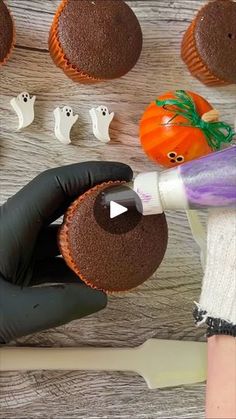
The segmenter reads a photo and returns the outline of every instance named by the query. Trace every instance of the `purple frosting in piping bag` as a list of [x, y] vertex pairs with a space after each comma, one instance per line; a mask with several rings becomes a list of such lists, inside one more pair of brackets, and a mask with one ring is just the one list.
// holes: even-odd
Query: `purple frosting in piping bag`
[[[154, 172], [140, 173], [135, 179], [133, 184], [129, 190], [135, 191], [142, 203], [142, 211], [143, 215], [158, 214], [166, 210], [197, 209], [216, 207], [236, 207], [236, 144], [220, 151], [211, 153], [203, 157], [161, 172]], [[128, 206], [128, 201], [139, 210], [136, 201], [131, 193], [132, 199], [127, 201], [127, 186], [124, 191], [117, 191], [116, 187], [106, 196], [106, 202], [113, 200], [122, 205]]]
[[218, 152], [215, 152], [196, 160], [193, 160], [178, 167], [178, 170], [182, 179], [185, 189], [189, 205], [189, 208], [200, 208], [229, 206], [236, 206], [236, 146], [231, 146]]

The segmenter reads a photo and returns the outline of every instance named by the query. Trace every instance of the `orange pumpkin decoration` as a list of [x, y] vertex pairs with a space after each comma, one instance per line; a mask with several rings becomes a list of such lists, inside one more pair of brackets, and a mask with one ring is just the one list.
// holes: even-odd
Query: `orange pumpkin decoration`
[[[220, 148], [221, 142], [227, 142], [231, 141], [233, 134], [231, 128], [222, 122], [205, 122], [201, 117], [214, 108], [203, 98], [195, 93], [180, 90], [175, 92], [169, 92], [159, 97], [156, 102], [152, 102], [145, 111], [142, 117], [140, 125], [140, 134], [141, 144], [144, 150], [149, 157], [165, 167], [172, 167], [182, 163], [208, 154], [215, 150]], [[222, 128], [228, 132], [227, 138], [221, 130]]]

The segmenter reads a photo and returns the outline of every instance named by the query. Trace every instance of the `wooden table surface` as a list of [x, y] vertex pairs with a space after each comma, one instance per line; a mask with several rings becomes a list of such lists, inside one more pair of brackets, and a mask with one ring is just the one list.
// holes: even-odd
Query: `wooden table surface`
[[[10, 61], [0, 71], [0, 132], [1, 202], [8, 198], [39, 172], [51, 167], [93, 159], [119, 160], [131, 165], [135, 172], [152, 169], [156, 166], [149, 162], [139, 145], [138, 134], [138, 121], [146, 105], [160, 93], [176, 88], [191, 89], [206, 97], [221, 113], [223, 119], [233, 125], [236, 106], [236, 85], [220, 88], [207, 88], [190, 76], [180, 58], [180, 44], [182, 36], [194, 14], [205, 1], [199, 0], [142, 0], [129, 2], [140, 20], [144, 37], [143, 51], [136, 67], [125, 78], [93, 86], [86, 86], [73, 83], [53, 64], [48, 52], [47, 42], [50, 25], [60, 0], [7, 0], [15, 19], [17, 31], [16, 47]], [[140, 344], [150, 337], [189, 340], [204, 340], [204, 329], [195, 328], [191, 315], [193, 303], [199, 297], [202, 273], [197, 246], [193, 242], [184, 212], [168, 214], [169, 234], [169, 244], [165, 259], [157, 273], [146, 283], [135, 290], [122, 296], [110, 297], [108, 307], [98, 314], [67, 325], [18, 340], [15, 344], [50, 346], [100, 346], [127, 347]], [[204, 418], [204, 385], [198, 385], [150, 391], [140, 376], [128, 373], [62, 372], [38, 371], [21, 373], [0, 373], [0, 418], [9, 418], [195, 418]], [[63, 146], [54, 137], [53, 110], [56, 106], [70, 104], [79, 115], [79, 121], [73, 129], [73, 146]], [[112, 143], [105, 145], [94, 140], [88, 111], [91, 107], [105, 103], [116, 116], [111, 128]], [[22, 132], [16, 132], [17, 118], [10, 106], [10, 99], [25, 90], [37, 96], [35, 123]]]

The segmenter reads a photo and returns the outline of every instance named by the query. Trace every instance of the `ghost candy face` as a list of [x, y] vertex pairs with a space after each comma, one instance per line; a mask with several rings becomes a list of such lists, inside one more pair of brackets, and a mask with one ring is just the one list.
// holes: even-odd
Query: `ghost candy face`
[[18, 101], [21, 103], [25, 103], [29, 102], [30, 98], [30, 97], [29, 93], [25, 92], [22, 93], [17, 96]]
[[28, 126], [33, 122], [34, 118], [34, 105], [36, 98], [36, 96], [29, 97], [31, 95], [27, 92], [21, 92], [17, 97], [12, 99], [10, 102], [12, 107], [18, 116], [19, 122], [18, 130], [19, 130]]
[[97, 109], [97, 111], [101, 113], [101, 117], [102, 116], [106, 117], [109, 113], [108, 108], [104, 106], [99, 106]]
[[71, 117], [72, 115], [73, 117], [73, 111], [71, 107], [67, 106], [65, 106], [62, 111], [67, 118]]
[[65, 144], [69, 144], [71, 143], [70, 136], [70, 132], [72, 127], [78, 119], [78, 115], [74, 115], [73, 110], [70, 106], [65, 106], [61, 109], [58, 107], [54, 110], [55, 126], [54, 132], [56, 137], [61, 143]]
[[96, 108], [92, 108], [90, 111], [90, 115], [92, 120], [93, 128], [93, 133], [96, 138], [100, 141], [104, 143], [106, 143], [110, 141], [109, 129], [111, 121], [112, 121], [114, 117], [114, 113], [109, 113], [109, 111], [107, 107], [103, 105], [100, 106]]

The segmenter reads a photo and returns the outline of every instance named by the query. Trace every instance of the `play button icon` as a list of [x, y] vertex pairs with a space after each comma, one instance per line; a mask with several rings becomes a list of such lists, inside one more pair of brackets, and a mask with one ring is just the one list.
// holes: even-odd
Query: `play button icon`
[[119, 204], [114, 201], [110, 201], [110, 218], [112, 219], [128, 211], [128, 208], [124, 207], [124, 206]]
[[139, 197], [133, 189], [125, 185], [108, 186], [105, 190], [100, 192], [95, 200], [94, 211], [94, 215], [97, 222], [100, 227], [112, 234], [124, 234], [135, 228], [142, 218], [142, 211], [140, 211], [142, 204]]

